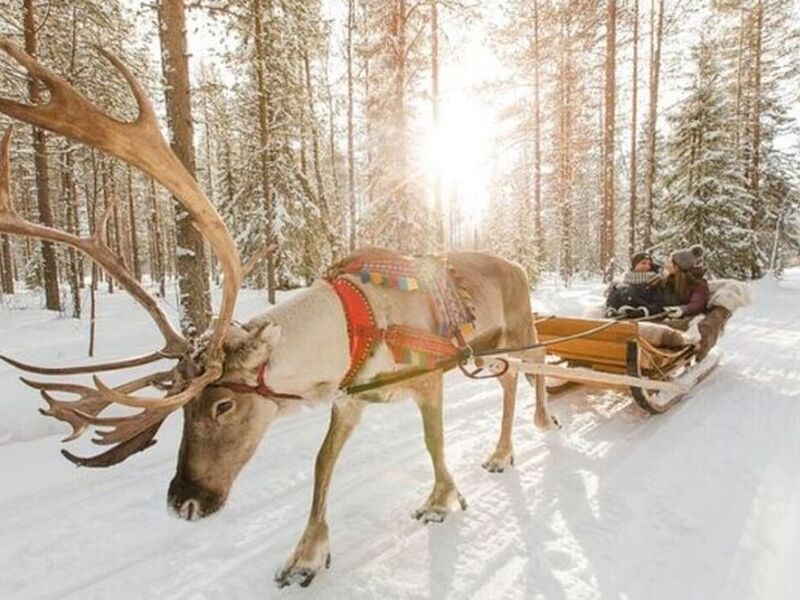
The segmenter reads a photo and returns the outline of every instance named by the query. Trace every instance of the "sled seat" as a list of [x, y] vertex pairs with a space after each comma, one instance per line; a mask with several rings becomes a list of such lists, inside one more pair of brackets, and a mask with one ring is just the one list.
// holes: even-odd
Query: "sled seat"
[[546, 377], [548, 393], [558, 393], [575, 384], [629, 388], [636, 404], [649, 413], [658, 414], [665, 412], [691, 393], [692, 389], [714, 370], [722, 354], [713, 350], [700, 360], [696, 358], [694, 346], [689, 345], [672, 348], [656, 347], [645, 338], [644, 332], [652, 339], [669, 339], [661, 336], [653, 337], [653, 331], [634, 321], [618, 321], [572, 317], [542, 316], [534, 314], [534, 324], [540, 342], [553, 342], [545, 348], [547, 361], [537, 363], [527, 362], [517, 357], [504, 357], [505, 364], [516, 371]]
[[565, 337], [579, 335], [612, 323], [607, 327], [581, 338], [564, 341], [547, 347], [548, 356], [553, 357], [559, 362], [567, 362], [571, 366], [588, 368], [596, 371], [614, 373], [628, 373], [631, 369], [631, 353], [635, 349], [638, 354], [638, 366], [641, 373], [651, 377], [662, 378], [670, 372], [688, 363], [694, 351], [692, 345], [679, 348], [658, 348], [649, 343], [640, 335], [638, 323], [634, 321], [621, 321], [613, 322], [603, 319], [593, 319], [573, 317], [542, 316], [534, 315], [535, 325], [540, 341], [545, 342]]

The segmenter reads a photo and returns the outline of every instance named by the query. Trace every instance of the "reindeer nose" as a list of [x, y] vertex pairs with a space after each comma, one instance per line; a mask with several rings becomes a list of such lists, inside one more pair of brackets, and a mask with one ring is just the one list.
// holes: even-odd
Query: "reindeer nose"
[[189, 521], [197, 521], [217, 512], [224, 505], [227, 494], [214, 491], [192, 481], [176, 476], [171, 482], [168, 490], [167, 499], [168, 509], [176, 516]]
[[191, 521], [196, 520], [200, 518], [200, 505], [198, 501], [194, 499], [188, 499], [183, 502], [180, 507], [179, 512], [180, 517], [186, 520]]

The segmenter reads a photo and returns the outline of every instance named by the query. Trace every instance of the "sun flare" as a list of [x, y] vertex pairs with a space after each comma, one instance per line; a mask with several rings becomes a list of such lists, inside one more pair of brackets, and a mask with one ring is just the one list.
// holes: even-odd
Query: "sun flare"
[[446, 206], [454, 202], [465, 219], [477, 222], [486, 206], [491, 166], [491, 145], [494, 123], [491, 109], [477, 98], [461, 95], [443, 99], [439, 127], [431, 130], [424, 143], [424, 160], [432, 180], [438, 175], [441, 179], [443, 200]]

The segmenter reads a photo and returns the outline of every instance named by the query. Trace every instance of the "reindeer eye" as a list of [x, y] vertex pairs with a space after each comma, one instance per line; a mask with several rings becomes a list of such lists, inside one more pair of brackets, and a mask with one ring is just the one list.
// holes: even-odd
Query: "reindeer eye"
[[234, 408], [234, 402], [231, 400], [223, 400], [216, 403], [214, 407], [214, 414], [215, 418], [217, 418]]

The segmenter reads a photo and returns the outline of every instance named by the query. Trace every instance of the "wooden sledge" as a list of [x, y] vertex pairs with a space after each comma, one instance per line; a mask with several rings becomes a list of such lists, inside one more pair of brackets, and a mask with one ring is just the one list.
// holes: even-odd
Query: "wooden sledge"
[[671, 349], [657, 348], [642, 337], [637, 322], [563, 317], [539, 318], [535, 320], [540, 342], [572, 338], [545, 346], [547, 360], [544, 364], [525, 362], [515, 357], [504, 357], [509, 363], [509, 367], [523, 373], [554, 378], [564, 383], [551, 391], [557, 391], [575, 383], [604, 386], [629, 387], [636, 403], [648, 413], [657, 414], [665, 412], [684, 398], [717, 366], [721, 355], [715, 350], [698, 363], [693, 346]]

